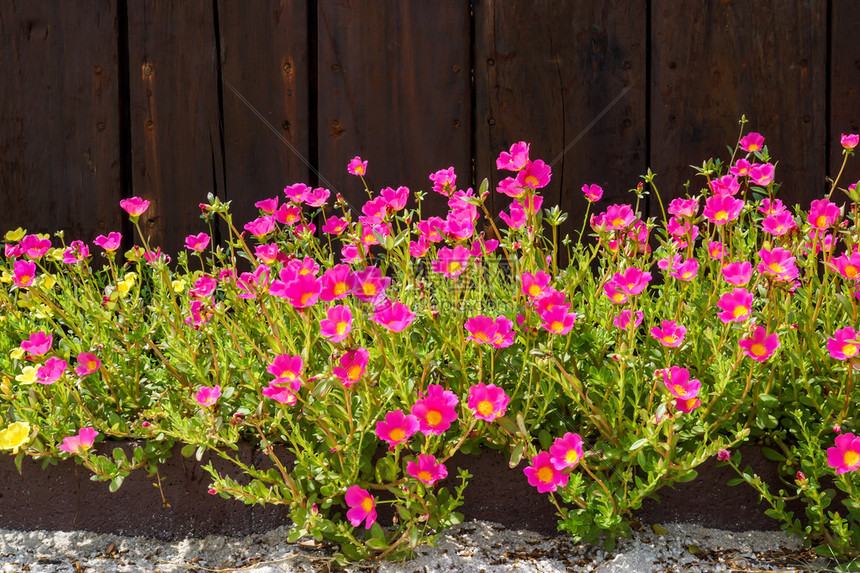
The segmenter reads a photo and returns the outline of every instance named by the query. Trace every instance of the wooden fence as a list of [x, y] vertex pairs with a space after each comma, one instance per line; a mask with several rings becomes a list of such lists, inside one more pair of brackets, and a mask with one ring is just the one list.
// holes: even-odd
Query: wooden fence
[[[0, 232], [23, 225], [33, 231], [66, 230], [66, 236], [87, 239], [116, 229], [131, 234], [117, 205], [120, 198], [138, 194], [154, 202], [142, 221], [156, 243], [176, 252], [186, 234], [203, 229], [197, 205], [211, 192], [232, 201], [240, 224], [254, 217], [253, 201], [278, 195], [285, 185], [300, 181], [326, 186], [358, 205], [364, 195], [359, 181], [345, 172], [348, 160], [357, 154], [368, 160], [372, 187], [407, 185], [413, 190], [428, 189], [428, 173], [453, 165], [463, 188], [486, 177], [497, 181], [494, 158], [516, 140], [531, 141], [532, 156], [553, 163], [553, 176], [546, 198], [572, 213], [571, 226], [581, 221], [584, 205], [579, 188], [585, 183], [598, 183], [607, 190], [602, 204], [632, 200], [627, 192], [650, 165], [665, 198], [685, 194], [684, 181], [700, 186], [691, 167], [735, 142], [741, 113], [768, 139], [785, 201], [807, 203], [825, 190], [826, 177], [840, 166], [839, 133], [857, 131], [860, 124], [860, 55], [854, 35], [860, 27], [860, 4], [854, 0], [635, 0], [625, 1], [509, 0], [0, 0]], [[860, 179], [857, 162], [846, 172], [847, 179]], [[504, 196], [495, 196], [493, 210], [505, 208]]]

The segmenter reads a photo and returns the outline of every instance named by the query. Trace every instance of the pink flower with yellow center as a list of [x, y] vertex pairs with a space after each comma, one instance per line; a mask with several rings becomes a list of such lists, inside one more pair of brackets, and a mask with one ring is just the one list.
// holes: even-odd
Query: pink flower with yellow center
[[834, 336], [828, 339], [827, 348], [831, 356], [838, 360], [847, 360], [856, 357], [860, 351], [860, 341], [857, 336], [857, 331], [851, 327], [846, 327], [835, 331]]
[[319, 208], [324, 206], [329, 198], [331, 193], [330, 190], [320, 187], [306, 193], [304, 200], [309, 207]]
[[775, 174], [775, 166], [769, 163], [763, 164], [755, 164], [750, 169], [749, 176], [752, 182], [763, 187], [768, 185], [773, 182]]
[[201, 252], [205, 250], [209, 244], [210, 240], [210, 236], [206, 233], [200, 233], [196, 235], [188, 235], [185, 240], [185, 248], [195, 252]]
[[841, 213], [839, 207], [834, 203], [825, 198], [812, 201], [808, 215], [807, 221], [814, 229], [823, 230], [827, 229], [836, 223]]
[[526, 467], [523, 471], [528, 479], [528, 483], [537, 488], [538, 493], [546, 493], [555, 492], [559, 486], [562, 487], [566, 486], [570, 475], [559, 470], [552, 464], [549, 452], [541, 452], [532, 458], [530, 466]]
[[528, 220], [528, 213], [522, 206], [522, 205], [515, 201], [511, 205], [509, 210], [510, 214], [503, 212], [499, 213], [499, 218], [503, 220], [511, 229], [519, 229], [525, 226]]
[[299, 356], [295, 356], [282, 354], [275, 357], [272, 363], [267, 368], [267, 372], [275, 377], [277, 383], [280, 383], [293, 380], [301, 376], [303, 365], [303, 359]]
[[292, 227], [301, 222], [301, 216], [302, 210], [300, 206], [292, 204], [283, 204], [273, 213], [272, 218], [279, 223], [288, 227]]
[[671, 201], [667, 209], [668, 213], [678, 217], [690, 219], [695, 217], [698, 211], [699, 204], [697, 199], [677, 198]]
[[673, 366], [668, 369], [657, 370], [654, 374], [662, 375], [664, 385], [671, 394], [676, 398], [683, 400], [689, 400], [698, 396], [701, 386], [701, 382], [697, 379], [690, 379], [690, 373], [686, 368]]
[[63, 253], [62, 261], [66, 264], [75, 264], [80, 262], [90, 256], [89, 247], [81, 241], [73, 241], [67, 249]]
[[453, 249], [446, 247], [441, 248], [438, 252], [438, 260], [431, 262], [433, 272], [441, 273], [448, 278], [453, 278], [457, 277], [465, 271], [469, 264], [470, 254], [467, 248], [457, 244]]
[[738, 177], [743, 177], [748, 175], [752, 165], [748, 160], [741, 158], [736, 161], [735, 165], [730, 168], [730, 173]]
[[356, 156], [352, 159], [351, 159], [347, 167], [348, 173], [354, 175], [358, 176], [362, 176], [366, 174], [367, 164], [368, 166], [368, 161], [364, 161], [358, 156]]
[[576, 313], [568, 312], [569, 305], [565, 304], [554, 306], [540, 313], [540, 317], [543, 321], [541, 327], [554, 334], [565, 335], [573, 328], [576, 318]]
[[612, 281], [619, 290], [625, 294], [632, 296], [638, 295], [645, 289], [652, 277], [651, 274], [635, 267], [626, 268], [623, 272], [618, 272], [614, 274]]
[[747, 290], [743, 288], [735, 288], [731, 292], [723, 294], [716, 306], [723, 311], [717, 315], [724, 323], [745, 321], [750, 317], [753, 295]]
[[574, 468], [583, 457], [582, 437], [579, 434], [567, 432], [563, 437], [556, 438], [553, 444], [549, 449], [550, 461], [556, 470], [561, 471]]
[[13, 267], [13, 284], [19, 288], [29, 287], [33, 284], [36, 274], [36, 265], [33, 261], [15, 260]]
[[669, 272], [670, 276], [683, 281], [689, 281], [696, 277], [700, 265], [696, 259], [691, 258], [676, 266]]
[[725, 281], [730, 284], [737, 286], [744, 286], [750, 282], [752, 275], [752, 264], [748, 261], [742, 261], [738, 262], [731, 262], [722, 267], [721, 272]]
[[247, 223], [244, 225], [244, 229], [249, 233], [258, 239], [260, 239], [269, 234], [275, 230], [275, 219], [271, 216], [263, 216]]
[[358, 349], [346, 352], [338, 360], [338, 365], [333, 367], [333, 374], [339, 378], [346, 389], [362, 378], [369, 360], [369, 350], [362, 348]]
[[435, 456], [428, 454], [419, 454], [417, 461], [411, 461], [407, 463], [406, 469], [406, 473], [410, 476], [428, 485], [432, 486], [438, 481], [446, 478], [448, 474], [446, 467], [441, 463], [437, 463]]
[[860, 280], [860, 252], [855, 251], [850, 254], [846, 253], [838, 257], [831, 259], [831, 266], [836, 269], [839, 274], [844, 278], [854, 281]]
[[519, 171], [529, 163], [529, 149], [530, 145], [523, 140], [512, 145], [508, 152], [502, 151], [496, 161], [497, 169], [500, 170]]
[[835, 446], [827, 449], [828, 465], [836, 469], [837, 475], [857, 470], [860, 466], [860, 438], [851, 433], [845, 433], [835, 437]]
[[265, 264], [270, 265], [277, 261], [279, 256], [279, 252], [278, 245], [274, 243], [257, 245], [254, 248], [256, 258]]
[[418, 241], [410, 241], [409, 248], [410, 256], [418, 258], [422, 257], [429, 251], [430, 245], [426, 237], [422, 235], [419, 237]]
[[419, 423], [419, 430], [426, 435], [433, 434], [439, 435], [446, 431], [457, 418], [456, 408], [458, 401], [457, 397], [453, 392], [446, 390], [440, 385], [430, 384], [427, 389], [427, 395], [416, 402], [411, 409], [411, 414], [417, 418]]
[[119, 206], [134, 218], [140, 216], [147, 210], [150, 205], [150, 202], [139, 197], [133, 197], [121, 200], [120, 199]]
[[399, 408], [386, 414], [384, 422], [381, 420], [377, 421], [376, 429], [376, 433], [379, 439], [387, 441], [391, 449], [406, 441], [419, 430], [419, 423], [417, 417], [411, 414], [407, 415], [403, 413]]
[[542, 314], [557, 307], [563, 307], [565, 311], [569, 311], [570, 305], [566, 300], [565, 293], [557, 291], [551, 287], [548, 286], [543, 296], [536, 302], [535, 307], [539, 314]]
[[749, 152], [754, 152], [762, 150], [764, 143], [764, 137], [760, 134], [756, 132], [751, 132], [739, 140], [739, 145], [742, 150]]
[[350, 309], [345, 305], [337, 305], [327, 309], [327, 318], [320, 320], [320, 332], [322, 336], [335, 343], [340, 342], [348, 336], [352, 328], [352, 315]]
[[410, 190], [404, 186], [400, 186], [396, 190], [390, 187], [383, 188], [380, 193], [380, 195], [386, 203], [389, 210], [396, 212], [405, 208], [409, 198]]
[[711, 180], [709, 184], [711, 190], [714, 195], [735, 195], [740, 189], [740, 184], [736, 176], [730, 174], [719, 178]]
[[307, 185], [303, 183], [297, 183], [284, 188], [284, 193], [291, 202], [298, 203], [303, 202], [304, 196], [311, 188]]
[[858, 143], [860, 143], [860, 135], [856, 134], [841, 134], [840, 143], [846, 150], [850, 151], [857, 147]]
[[778, 199], [774, 199], [764, 198], [761, 202], [758, 208], [758, 211], [765, 215], [773, 215], [787, 211], [786, 207], [782, 201]]
[[630, 309], [626, 309], [613, 319], [613, 325], [622, 330], [635, 329], [640, 325], [643, 319], [644, 315], [642, 311], [636, 311], [635, 315]]
[[107, 236], [101, 235], [97, 236], [94, 240], [93, 243], [107, 252], [111, 252], [117, 250], [121, 244], [122, 236], [119, 232], [110, 232]]
[[678, 398], [675, 399], [674, 404], [676, 409], [684, 413], [691, 413], [695, 409], [702, 404], [701, 400], [696, 397], [686, 399]]
[[203, 407], [209, 407], [214, 406], [221, 394], [221, 389], [219, 385], [212, 387], [202, 386], [197, 392], [194, 399]]
[[501, 348], [509, 346], [513, 343], [515, 332], [512, 330], [513, 322], [501, 315], [495, 319], [482, 315], [471, 318], [464, 323], [464, 327], [470, 334], [466, 339], [475, 341], [479, 343], [491, 344], [496, 348]]
[[344, 298], [352, 292], [355, 285], [355, 279], [349, 266], [345, 264], [338, 264], [323, 273], [321, 277], [321, 287], [320, 298], [324, 301], [339, 300]]
[[440, 170], [430, 175], [429, 178], [433, 183], [433, 191], [449, 197], [455, 191], [456, 177], [454, 166]]
[[505, 414], [510, 398], [503, 389], [491, 384], [479, 383], [470, 387], [467, 405], [473, 412], [476, 418], [491, 422], [497, 418]]
[[599, 185], [595, 184], [587, 185], [589, 184], [584, 184], [581, 189], [586, 199], [590, 202], [597, 202], [602, 198], [604, 191]]
[[654, 327], [650, 330], [650, 334], [665, 347], [678, 347], [683, 343], [686, 333], [686, 327], [679, 325], [674, 321], [669, 320], [667, 321], [662, 321], [660, 327]]
[[77, 360], [78, 365], [75, 368], [75, 373], [82, 378], [91, 374], [99, 370], [101, 363], [98, 357], [91, 353], [82, 352], [78, 355]]
[[242, 273], [236, 283], [237, 287], [239, 291], [237, 297], [245, 299], [252, 299], [256, 298], [257, 294], [267, 293], [269, 281], [269, 268], [265, 265], [261, 265], [252, 273]]
[[627, 228], [632, 225], [636, 218], [635, 214], [630, 206], [625, 204], [620, 205], [616, 204], [608, 206], [602, 217], [602, 221], [606, 226], [606, 230], [610, 231], [615, 230], [622, 230]]
[[31, 334], [27, 340], [22, 341], [19, 347], [31, 356], [39, 356], [43, 355], [49, 351], [51, 347], [53, 339], [53, 335], [40, 331], [38, 331]]
[[51, 244], [50, 240], [41, 238], [36, 235], [31, 234], [26, 236], [21, 240], [20, 245], [24, 253], [28, 258], [35, 259], [39, 259], [51, 248]]
[[717, 226], [721, 226], [737, 219], [744, 205], [744, 202], [729, 195], [715, 195], [706, 199], [703, 213], [704, 217]]
[[618, 284], [613, 281], [609, 281], [603, 286], [604, 292], [611, 302], [618, 304], [625, 304], [630, 298], [620, 289]]
[[55, 383], [63, 374], [67, 367], [67, 363], [65, 360], [54, 357], [49, 357], [46, 361], [44, 365], [38, 368], [36, 377], [36, 381], [42, 384], [49, 385]]
[[781, 236], [787, 234], [797, 227], [793, 217], [788, 211], [781, 211], [767, 216], [762, 223], [762, 229], [769, 234], [776, 236]]
[[771, 357], [780, 344], [776, 333], [768, 334], [764, 327], [758, 326], [749, 337], [739, 341], [739, 346], [744, 349], [744, 353], [759, 362], [763, 362]]
[[358, 527], [363, 521], [365, 524], [365, 529], [370, 529], [377, 519], [377, 512], [375, 506], [375, 500], [367, 490], [363, 489], [355, 484], [347, 489], [345, 496], [345, 501], [350, 508], [346, 513], [346, 517], [354, 527]]
[[355, 282], [352, 294], [357, 298], [363, 302], [374, 304], [383, 297], [385, 291], [391, 282], [390, 278], [382, 276], [382, 272], [379, 268], [371, 266], [354, 273]]
[[762, 249], [757, 252], [761, 260], [756, 269], [760, 272], [775, 277], [776, 280], [783, 281], [790, 281], [795, 279], [798, 275], [798, 270], [795, 264], [795, 258], [790, 251], [779, 247], [772, 250]]
[[419, 221], [416, 225], [418, 232], [430, 242], [438, 242], [444, 240], [445, 222], [444, 220], [438, 217], [431, 217], [427, 219]]
[[530, 162], [522, 169], [517, 173], [516, 180], [519, 185], [533, 189], [539, 189], [545, 187], [549, 184], [551, 177], [551, 167], [541, 160], [536, 160]]
[[327, 219], [325, 223], [321, 228], [324, 233], [337, 236], [341, 234], [348, 227], [348, 222], [340, 217], [332, 216]]
[[277, 378], [271, 381], [267, 387], [262, 389], [262, 395], [280, 403], [286, 404], [291, 406], [296, 404], [297, 400], [296, 392], [301, 388], [301, 381], [297, 379], [290, 380], [285, 378]]
[[415, 315], [406, 304], [399, 302], [392, 303], [387, 300], [375, 308], [374, 314], [371, 320], [380, 325], [393, 332], [400, 332], [407, 328], [414, 320]]
[[543, 271], [539, 271], [534, 274], [525, 271], [521, 276], [521, 291], [528, 297], [532, 299], [537, 299], [543, 296], [546, 288], [549, 284], [551, 277], [549, 274]]
[[83, 454], [91, 448], [97, 435], [99, 435], [98, 431], [91, 427], [85, 427], [80, 429], [77, 435], [67, 437], [63, 439], [63, 443], [59, 447], [60, 450], [73, 454]]
[[708, 242], [708, 253], [711, 259], [716, 260], [722, 260], [725, 255], [725, 247], [723, 243], [715, 241]]
[[272, 293], [287, 299], [296, 308], [306, 308], [314, 305], [318, 301], [322, 288], [322, 283], [314, 276], [310, 274], [300, 275], [291, 282], [285, 285], [283, 291], [274, 291], [274, 282]]

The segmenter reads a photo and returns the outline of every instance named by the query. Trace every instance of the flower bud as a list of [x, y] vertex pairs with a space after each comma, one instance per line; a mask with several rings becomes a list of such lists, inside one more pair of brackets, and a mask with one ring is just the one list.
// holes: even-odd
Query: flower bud
[[721, 461], [726, 462], [730, 460], [730, 455], [729, 451], [725, 449], [721, 449], [717, 454], [717, 458]]

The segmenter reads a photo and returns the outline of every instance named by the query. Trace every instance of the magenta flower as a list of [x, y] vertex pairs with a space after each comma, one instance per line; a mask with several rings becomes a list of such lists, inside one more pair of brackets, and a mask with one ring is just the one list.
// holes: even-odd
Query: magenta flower
[[860, 135], [856, 134], [841, 134], [840, 142], [844, 149], [850, 151], [854, 149], [860, 142]]
[[748, 261], [743, 261], [739, 262], [732, 262], [725, 265], [721, 270], [724, 280], [730, 284], [737, 286], [744, 286], [750, 282], [752, 275], [752, 264]]
[[690, 413], [695, 409], [702, 404], [698, 397], [686, 398], [688, 399], [676, 398], [674, 404], [676, 409], [684, 413]]
[[438, 217], [431, 217], [427, 219], [419, 221], [416, 225], [416, 227], [422, 237], [431, 242], [438, 242], [444, 240], [445, 221]]
[[[302, 211], [300, 206], [293, 204], [283, 204], [268, 218], [290, 227], [297, 225], [301, 220], [301, 215]], [[259, 231], [267, 231], [268, 223], [263, 222], [258, 230]], [[244, 228], [256, 236], [259, 236], [246, 225]]]
[[408, 475], [428, 485], [432, 486], [438, 481], [444, 479], [448, 474], [446, 467], [441, 463], [437, 463], [435, 456], [428, 454], [419, 454], [417, 461], [411, 461], [407, 463], [406, 472]]
[[390, 278], [382, 276], [382, 272], [379, 268], [371, 266], [354, 273], [355, 283], [353, 291], [353, 295], [361, 301], [373, 304], [380, 299], [391, 282]]
[[91, 427], [85, 427], [80, 429], [77, 435], [67, 437], [63, 439], [63, 444], [59, 446], [60, 450], [73, 454], [82, 454], [89, 450], [92, 446], [95, 438], [100, 433]]
[[606, 230], [622, 230], [632, 225], [636, 218], [635, 214], [630, 206], [625, 204], [620, 205], [616, 204], [608, 207], [603, 215], [603, 221], [606, 226]]
[[845, 433], [835, 437], [835, 446], [827, 449], [828, 465], [836, 469], [837, 475], [856, 470], [860, 467], [860, 438], [851, 433]]
[[812, 200], [807, 220], [812, 227], [819, 230], [823, 230], [828, 228], [835, 224], [840, 215], [840, 208], [835, 204], [825, 198], [824, 199]]
[[50, 240], [41, 238], [36, 235], [30, 234], [32, 235], [27, 235], [21, 240], [20, 245], [25, 255], [32, 259], [39, 259], [51, 248], [51, 244]]
[[671, 320], [669, 321], [662, 321], [660, 327], [654, 327], [650, 330], [650, 334], [665, 347], [678, 347], [683, 343], [686, 333], [686, 328]]
[[22, 341], [20, 348], [32, 356], [41, 356], [48, 352], [51, 347], [53, 339], [53, 335], [40, 331], [38, 331], [31, 334], [27, 340]]
[[82, 378], [91, 374], [99, 370], [101, 362], [94, 354], [83, 352], [78, 355], [77, 360], [78, 365], [75, 368], [75, 373]]
[[844, 278], [855, 281], [860, 280], [860, 252], [854, 252], [849, 254], [846, 253], [840, 256], [831, 259], [831, 266]]
[[275, 220], [273, 216], [263, 216], [247, 223], [243, 226], [245, 230], [255, 237], [259, 239], [274, 231], [275, 229]]
[[300, 389], [301, 383], [299, 379], [290, 380], [283, 378], [277, 378], [271, 381], [267, 387], [262, 389], [262, 394], [267, 397], [277, 402], [291, 406], [296, 404], [297, 400], [296, 392]]
[[440, 385], [430, 384], [427, 389], [427, 396], [416, 401], [411, 410], [411, 414], [417, 418], [419, 423], [419, 430], [426, 435], [433, 434], [443, 434], [457, 418], [456, 406], [458, 402], [457, 396], [453, 392], [446, 390]]
[[333, 374], [339, 378], [345, 388], [348, 388], [354, 383], [361, 379], [364, 373], [369, 360], [369, 351], [363, 348], [358, 349], [347, 352], [340, 357], [337, 366], [333, 366]]
[[38, 368], [36, 376], [36, 381], [42, 384], [49, 385], [55, 383], [63, 374], [67, 367], [67, 363], [65, 360], [54, 357], [49, 357], [46, 361], [44, 365]]
[[763, 148], [764, 142], [764, 137], [760, 134], [756, 132], [751, 132], [739, 140], [739, 145], [744, 151], [751, 152], [759, 151]]
[[614, 304], [624, 304], [629, 300], [628, 296], [623, 292], [615, 282], [611, 281], [604, 284], [604, 293]]
[[556, 305], [540, 313], [540, 317], [543, 321], [541, 327], [554, 334], [565, 335], [573, 328], [576, 318], [576, 313], [568, 312], [569, 305], [565, 304], [563, 305]]
[[563, 437], [556, 438], [553, 444], [549, 449], [550, 461], [556, 470], [562, 471], [566, 469], [574, 468], [583, 456], [583, 440], [579, 434], [567, 432]]
[[587, 185], [589, 184], [584, 184], [581, 189], [587, 200], [591, 202], [597, 202], [602, 198], [604, 191], [599, 185], [595, 184]]
[[788, 211], [780, 211], [780, 212], [769, 215], [765, 218], [762, 224], [763, 231], [775, 236], [781, 236], [787, 234], [797, 227], [793, 217]]
[[724, 323], [745, 321], [750, 317], [753, 295], [747, 290], [743, 288], [735, 288], [731, 292], [723, 294], [716, 306], [723, 311], [717, 315]]
[[193, 298], [205, 298], [210, 296], [217, 287], [217, 281], [211, 277], [202, 276], [193, 283], [192, 287], [189, 291], [189, 295]]
[[267, 368], [267, 372], [271, 374], [276, 378], [275, 382], [280, 384], [284, 382], [293, 380], [301, 376], [303, 365], [303, 361], [301, 357], [284, 354], [275, 357], [272, 363]]
[[15, 260], [13, 267], [13, 284], [17, 287], [21, 288], [31, 286], [34, 281], [36, 273], [36, 265], [33, 261]]
[[268, 244], [264, 244], [256, 245], [254, 248], [256, 258], [267, 265], [271, 265], [278, 260], [280, 255], [277, 243], [270, 243]]
[[391, 331], [396, 332], [401, 332], [413, 322], [415, 315], [406, 304], [399, 302], [392, 303], [386, 300], [384, 303], [376, 307], [374, 314], [371, 320]]
[[749, 176], [753, 183], [762, 186], [766, 186], [773, 182], [775, 174], [775, 166], [769, 163], [763, 164], [756, 164], [751, 167], [749, 172]]
[[744, 202], [729, 195], [715, 195], [706, 199], [703, 215], [715, 225], [720, 226], [737, 219], [744, 205]]
[[502, 151], [496, 161], [497, 169], [500, 170], [519, 171], [529, 163], [529, 145], [523, 140], [512, 145], [509, 152]]
[[255, 208], [256, 207], [265, 214], [271, 215], [278, 209], [278, 205], [279, 201], [277, 197], [259, 201], [254, 204]]
[[697, 199], [676, 198], [671, 201], [667, 209], [668, 213], [678, 217], [690, 219], [695, 217], [698, 212], [699, 204]]
[[613, 319], [613, 325], [622, 330], [626, 330], [630, 328], [635, 329], [641, 324], [644, 315], [642, 311], [636, 311], [635, 316], [630, 309], [625, 309], [620, 312], [620, 314]]
[[327, 218], [325, 223], [320, 229], [325, 233], [336, 236], [341, 234], [348, 226], [348, 222], [341, 218], [334, 216]]
[[353, 291], [355, 284], [355, 279], [349, 266], [345, 264], [339, 264], [324, 272], [320, 280], [321, 284], [320, 298], [324, 301], [338, 300], [344, 298]]
[[310, 187], [303, 183], [297, 183], [284, 188], [284, 193], [288, 198], [291, 201], [295, 203], [302, 203], [304, 199], [305, 194], [310, 191]]
[[146, 211], [150, 205], [150, 202], [139, 197], [132, 197], [130, 198], [121, 200], [119, 203], [120, 207], [128, 213], [133, 219], [138, 217]]
[[739, 346], [744, 349], [744, 353], [759, 362], [763, 362], [770, 358], [774, 352], [780, 345], [777, 334], [768, 334], [764, 327], [758, 326], [749, 337], [739, 341]]
[[531, 465], [527, 467], [523, 470], [528, 480], [529, 484], [536, 487], [539, 493], [546, 493], [555, 492], [559, 486], [563, 487], [567, 485], [569, 474], [562, 472], [555, 467], [551, 461], [550, 453], [546, 452], [541, 452], [532, 458]]
[[121, 243], [122, 235], [117, 232], [110, 232], [107, 236], [99, 235], [94, 239], [93, 243], [107, 252], [111, 252], [117, 250]]
[[380, 195], [385, 202], [390, 211], [397, 211], [402, 210], [406, 206], [409, 196], [410, 190], [404, 186], [400, 186], [395, 190], [390, 187], [383, 188], [380, 192]]
[[551, 167], [541, 160], [530, 161], [522, 170], [517, 173], [516, 180], [519, 185], [533, 189], [539, 189], [544, 187], [549, 184], [551, 177]]
[[503, 212], [499, 213], [499, 218], [503, 220], [511, 229], [519, 229], [525, 226], [528, 220], [528, 213], [522, 206], [522, 205], [515, 201], [510, 205], [510, 214]]
[[438, 252], [439, 259], [431, 263], [433, 272], [441, 273], [448, 278], [454, 278], [460, 275], [467, 267], [469, 261], [470, 255], [469, 251], [461, 245], [456, 245], [453, 250], [447, 247], [441, 248]]
[[726, 462], [730, 460], [731, 456], [729, 451], [724, 449], [722, 449], [717, 452], [717, 457], [719, 461]]
[[327, 318], [320, 320], [320, 331], [321, 335], [333, 342], [337, 343], [345, 339], [351, 331], [352, 325], [352, 315], [350, 309], [345, 305], [337, 305], [327, 309]]
[[551, 277], [549, 274], [543, 271], [539, 271], [534, 274], [525, 271], [521, 276], [521, 289], [524, 294], [532, 299], [536, 299], [543, 296], [546, 288], [549, 284]]
[[500, 315], [495, 319], [482, 315], [468, 319], [463, 326], [470, 335], [465, 338], [468, 340], [472, 340], [479, 343], [491, 344], [497, 348], [506, 347], [513, 343], [514, 332], [512, 330], [513, 322]]
[[473, 412], [476, 418], [491, 422], [497, 418], [505, 414], [510, 398], [503, 389], [491, 384], [478, 383], [470, 387], [467, 405]]
[[377, 421], [376, 432], [379, 439], [387, 441], [391, 449], [406, 441], [419, 430], [419, 423], [417, 417], [411, 414], [407, 415], [403, 413], [399, 408], [386, 414], [385, 421]]
[[426, 236], [421, 235], [417, 241], [411, 241], [409, 246], [410, 256], [418, 258], [423, 257], [429, 250], [430, 244], [427, 240]]
[[354, 484], [346, 490], [345, 501], [350, 508], [347, 512], [346, 517], [354, 527], [358, 527], [364, 520], [365, 525], [365, 529], [370, 529], [377, 519], [377, 512], [375, 508], [375, 501], [368, 491]]
[[787, 210], [785, 206], [781, 200], [777, 199], [770, 200], [772, 199], [764, 198], [766, 199], [762, 199], [760, 206], [758, 207], [758, 211], [766, 215], [774, 215], [778, 213], [784, 212]]
[[699, 268], [699, 264], [696, 259], [690, 258], [672, 269], [669, 274], [673, 277], [683, 281], [689, 281], [695, 278]]
[[355, 156], [349, 163], [347, 169], [349, 174], [358, 176], [362, 176], [366, 174], [367, 164], [368, 166], [368, 161], [363, 161], [359, 156]]
[[204, 251], [209, 244], [210, 240], [210, 236], [206, 233], [198, 233], [200, 234], [187, 236], [185, 240], [185, 247], [191, 251], [200, 252]]
[[681, 367], [673, 366], [668, 369], [657, 370], [655, 374], [662, 375], [664, 385], [675, 398], [686, 400], [696, 397], [699, 393], [701, 386], [701, 382], [697, 379], [690, 379], [690, 375], [688, 369]]
[[[321, 281], [311, 274], [300, 274], [295, 280], [287, 284], [283, 292], [284, 295], [295, 308], [305, 308], [315, 305], [319, 298], [322, 288]], [[275, 286], [273, 281], [273, 288]]]
[[330, 190], [320, 187], [307, 192], [304, 197], [304, 201], [308, 206], [317, 208], [325, 205], [331, 194]]
[[795, 257], [791, 255], [791, 252], [782, 248], [775, 248], [772, 250], [762, 249], [757, 252], [761, 260], [756, 269], [762, 273], [773, 276], [776, 280], [783, 281], [790, 281], [795, 279], [798, 275], [798, 270], [795, 264]]
[[846, 327], [835, 331], [834, 336], [828, 339], [827, 348], [832, 358], [839, 360], [845, 360], [853, 358], [860, 353], [860, 342], [857, 338], [857, 333], [853, 327]]
[[80, 262], [90, 256], [89, 247], [81, 241], [73, 241], [70, 245], [63, 253], [62, 261], [66, 264], [75, 264]]
[[433, 183], [433, 191], [448, 196], [452, 195], [455, 189], [456, 177], [454, 166], [440, 170], [430, 175], [429, 178]]
[[730, 172], [731, 174], [739, 177], [743, 177], [748, 175], [752, 166], [752, 165], [747, 159], [741, 158], [736, 161], [735, 165], [730, 168]]
[[620, 291], [631, 296], [639, 295], [646, 287], [648, 283], [652, 278], [651, 274], [635, 267], [631, 267], [621, 272], [615, 273], [612, 280]]
[[727, 195], [735, 195], [740, 189], [740, 184], [736, 176], [730, 174], [710, 181], [709, 185], [713, 194], [722, 196]]
[[195, 396], [196, 401], [203, 407], [209, 407], [214, 406], [221, 394], [221, 390], [219, 384], [213, 387], [202, 386], [197, 392]]
[[708, 242], [708, 253], [711, 259], [716, 260], [722, 260], [725, 255], [725, 247], [723, 243], [715, 241]]

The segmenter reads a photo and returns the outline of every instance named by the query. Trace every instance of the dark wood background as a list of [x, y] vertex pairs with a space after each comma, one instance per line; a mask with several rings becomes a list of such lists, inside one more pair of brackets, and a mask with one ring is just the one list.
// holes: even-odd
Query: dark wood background
[[[685, 194], [684, 182], [700, 185], [689, 165], [725, 152], [736, 139], [741, 113], [766, 137], [786, 202], [804, 204], [821, 195], [840, 164], [839, 133], [860, 131], [860, 51], [855, 38], [860, 25], [860, 4], [854, 0], [637, 0], [608, 2], [473, 0], [0, 0], [0, 232], [20, 226], [43, 233], [64, 229], [67, 237], [87, 240], [115, 229], [132, 236], [117, 201], [133, 194], [153, 201], [142, 221], [155, 243], [176, 252], [186, 235], [204, 229], [197, 205], [211, 192], [232, 201], [240, 225], [255, 216], [254, 201], [279, 195], [285, 185], [302, 182], [325, 186], [359, 206], [365, 195], [359, 181], [345, 170], [355, 154], [369, 160], [368, 181], [374, 187], [406, 185], [413, 190], [429, 190], [428, 173], [454, 165], [461, 188], [487, 177], [496, 183], [495, 156], [518, 140], [530, 141], [532, 156], [553, 163], [553, 178], [545, 196], [572, 214], [568, 228], [579, 226], [585, 205], [579, 187], [598, 182], [607, 192], [600, 206], [634, 199], [628, 192], [650, 165], [665, 199]], [[860, 179], [860, 159], [849, 166], [844, 181]], [[507, 197], [494, 195], [493, 211], [507, 207]], [[429, 210], [442, 211], [441, 197], [430, 197]]]

